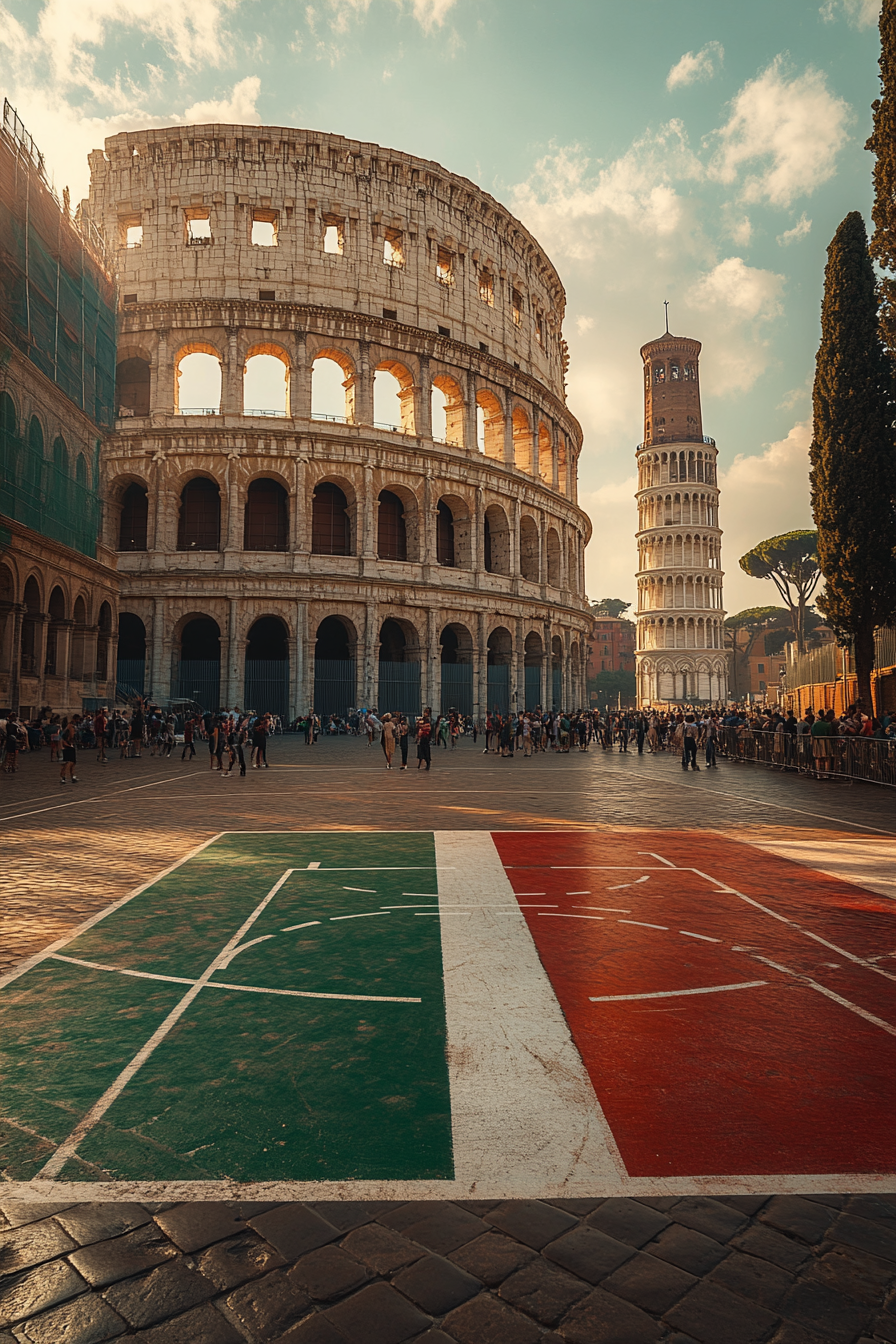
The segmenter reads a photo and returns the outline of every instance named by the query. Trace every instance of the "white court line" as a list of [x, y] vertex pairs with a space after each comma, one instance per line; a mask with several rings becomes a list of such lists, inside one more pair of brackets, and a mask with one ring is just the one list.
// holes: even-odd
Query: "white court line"
[[166, 1017], [156, 1030], [60, 1146], [41, 1170], [35, 1175], [34, 1180], [46, 1180], [56, 1176], [89, 1132], [95, 1126], [197, 996], [203, 987], [221, 966], [221, 962], [239, 943], [295, 870], [288, 868], [203, 973]]
[[750, 953], [755, 959], [799, 981], [892, 1035], [896, 1037], [896, 1027], [881, 1019], [822, 985], [810, 977], [802, 973], [795, 971], [756, 953]]
[[656, 858], [661, 863], [669, 867], [674, 868], [677, 866], [670, 861], [657, 853], [647, 851], [638, 851], [639, 855]]
[[0, 824], [6, 821], [24, 818], [55, 810], [59, 810], [96, 801], [112, 801], [122, 794], [157, 786], [161, 784], [170, 783], [180, 779], [180, 775], [156, 780], [151, 782], [121, 790], [115, 790], [111, 796], [107, 794], [76, 798], [64, 803], [60, 803], [46, 807], [0, 817]]
[[548, 912], [544, 911], [539, 913], [545, 917], [555, 917], [573, 919], [597, 920], [603, 923], [603, 916], [591, 915], [576, 915], [572, 914]]
[[683, 936], [698, 939], [715, 943], [719, 943], [723, 940], [720, 939], [682, 930], [677, 931]]
[[343, 889], [349, 891], [357, 892], [367, 894], [376, 894], [375, 889], [365, 889], [353, 887], [345, 886], [344, 885]]
[[57, 953], [51, 953], [50, 959], [97, 970], [117, 973], [127, 976], [190, 985], [195, 984], [195, 980], [189, 978], [169, 976], [113, 966], [77, 958], [70, 957]]
[[389, 913], [385, 908], [377, 911], [361, 913], [335, 917], [329, 917], [331, 922], [342, 920], [362, 918]]
[[589, 996], [589, 1002], [609, 1002], [650, 999], [705, 994], [751, 988], [766, 985], [768, 981], [754, 981], [710, 987], [672, 991], [603, 996]]
[[318, 925], [322, 922], [319, 920], [306, 921], [307, 922], [291, 926], [287, 926], [280, 931], [284, 932], [295, 931], [303, 928], [310, 927], [314, 925]]
[[219, 968], [223, 969], [232, 962], [234, 958], [249, 948], [276, 936], [271, 934], [261, 936], [236, 948], [229, 954], [227, 958], [219, 963]]
[[641, 921], [637, 921], [622, 919], [616, 922], [632, 925], [636, 925], [640, 927], [644, 927], [668, 931], [668, 926], [661, 926], [650, 923], [646, 923]]

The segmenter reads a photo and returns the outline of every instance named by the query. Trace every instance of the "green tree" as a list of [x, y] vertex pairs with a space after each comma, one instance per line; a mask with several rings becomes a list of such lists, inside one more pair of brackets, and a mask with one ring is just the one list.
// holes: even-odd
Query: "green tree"
[[749, 659], [759, 636], [790, 622], [790, 614], [786, 608], [774, 606], [766, 606], [746, 609], [725, 619], [725, 644], [733, 653], [731, 692], [736, 695], [742, 694], [750, 689]]
[[805, 651], [804, 616], [806, 605], [821, 577], [817, 553], [817, 537], [815, 531], [797, 530], [768, 539], [760, 543], [739, 559], [740, 568], [753, 577], [772, 580], [790, 612], [792, 626], [800, 654]]
[[870, 244], [871, 254], [883, 273], [880, 283], [881, 310], [880, 317], [882, 332], [892, 358], [896, 359], [896, 0], [883, 0], [879, 24], [881, 43], [880, 67], [881, 97], [873, 103], [873, 131], [865, 146], [876, 158], [873, 176], [875, 198], [872, 215], [875, 227]]
[[885, 351], [878, 322], [878, 296], [863, 217], [852, 211], [841, 223], [829, 247], [822, 310], [822, 328], [813, 393], [813, 440], [810, 448], [812, 505], [818, 532], [818, 555], [827, 588], [817, 605], [842, 643], [854, 639], [856, 672], [860, 699], [870, 711], [875, 627], [889, 623], [896, 615], [896, 516], [894, 512], [894, 388], [891, 364]]
[[602, 616], [617, 618], [631, 606], [631, 603], [615, 598], [605, 598], [595, 601], [592, 605], [592, 614]]

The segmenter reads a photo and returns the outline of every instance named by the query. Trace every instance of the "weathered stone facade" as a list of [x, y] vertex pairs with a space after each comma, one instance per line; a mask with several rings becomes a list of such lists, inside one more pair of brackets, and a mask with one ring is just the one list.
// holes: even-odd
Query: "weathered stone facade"
[[639, 706], [726, 700], [728, 692], [728, 655], [725, 651], [716, 441], [703, 435], [699, 374], [700, 341], [666, 334], [641, 348], [645, 383], [645, 437], [638, 449], [638, 591], [636, 668]]
[[[564, 291], [549, 261], [525, 229], [487, 194], [434, 164], [334, 136], [276, 128], [209, 126], [122, 134], [91, 156], [90, 214], [119, 252], [119, 420], [104, 451], [107, 545], [118, 549], [123, 613], [142, 622], [146, 638], [144, 687], [160, 698], [190, 694], [189, 681], [212, 677], [219, 657], [218, 699], [230, 706], [267, 695], [291, 714], [338, 701], [400, 708], [456, 702], [481, 715], [491, 703], [574, 705], [584, 701], [584, 552], [591, 526], [575, 500], [581, 430], [565, 406]], [[243, 403], [243, 371], [255, 354], [272, 355], [284, 364], [286, 404], [280, 414], [257, 414]], [[221, 402], [198, 413], [178, 401], [179, 363], [194, 352], [212, 354], [221, 367]], [[322, 358], [339, 364], [345, 393], [345, 416], [313, 414], [312, 373]], [[374, 425], [374, 376], [381, 369], [397, 379], [401, 427]], [[257, 621], [274, 617], [283, 646], [260, 648]], [[445, 400], [443, 437], [433, 438], [432, 388]], [[324, 685], [341, 658], [351, 690]], [[265, 527], [253, 523], [259, 491], [268, 501]], [[262, 681], [255, 653], [269, 660], [272, 680]]]

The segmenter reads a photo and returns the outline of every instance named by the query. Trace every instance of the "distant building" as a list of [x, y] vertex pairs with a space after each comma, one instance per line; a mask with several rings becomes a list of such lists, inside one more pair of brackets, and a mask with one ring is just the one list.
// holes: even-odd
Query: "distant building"
[[637, 651], [638, 705], [724, 701], [728, 694], [728, 654], [725, 648], [716, 441], [703, 435], [699, 377], [700, 341], [666, 334], [641, 348], [645, 382], [645, 421], [643, 442], [638, 446], [638, 566]]
[[588, 641], [587, 676], [590, 681], [603, 672], [635, 672], [636, 625], [623, 617], [598, 616], [594, 617], [593, 629]]

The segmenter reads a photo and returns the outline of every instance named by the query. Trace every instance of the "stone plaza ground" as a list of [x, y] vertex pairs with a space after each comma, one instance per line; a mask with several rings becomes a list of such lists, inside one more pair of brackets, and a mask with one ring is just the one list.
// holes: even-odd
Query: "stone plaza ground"
[[24, 757], [18, 776], [0, 778], [7, 899], [0, 935], [0, 1038], [3, 1054], [0, 1340], [85, 1344], [128, 1335], [158, 1344], [281, 1340], [349, 1344], [695, 1341], [706, 1344], [896, 1341], [894, 826], [890, 791], [730, 765], [684, 777], [675, 758], [600, 752], [502, 760], [463, 740], [455, 752], [436, 751], [431, 773], [384, 771], [381, 753], [356, 738], [305, 744], [289, 736], [270, 743], [270, 768], [222, 780], [203, 757], [80, 763], [78, 786], [61, 788], [45, 753]]

